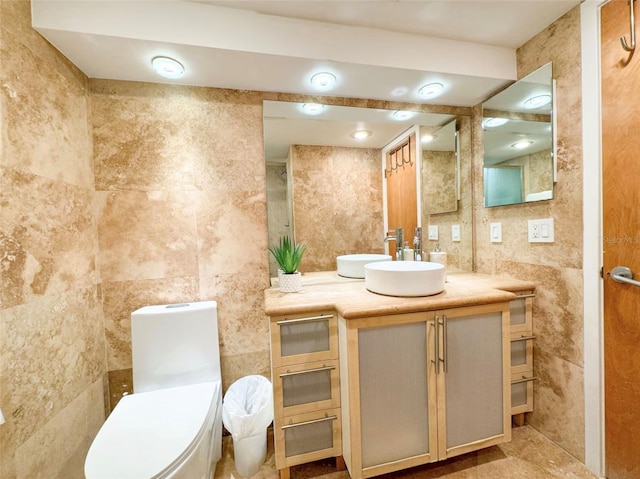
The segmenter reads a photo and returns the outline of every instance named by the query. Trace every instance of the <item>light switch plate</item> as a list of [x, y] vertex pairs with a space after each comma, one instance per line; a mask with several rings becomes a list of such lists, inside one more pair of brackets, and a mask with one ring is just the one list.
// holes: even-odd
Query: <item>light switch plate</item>
[[452, 233], [452, 241], [457, 242], [461, 241], [460, 225], [456, 224], [452, 225], [451, 229]]
[[528, 220], [528, 241], [531, 243], [554, 243], [554, 218], [549, 218], [545, 219]]
[[493, 243], [501, 243], [502, 241], [502, 227], [501, 223], [490, 223], [490, 241]]
[[429, 225], [428, 228], [428, 239], [431, 240], [438, 240], [438, 226], [436, 225]]

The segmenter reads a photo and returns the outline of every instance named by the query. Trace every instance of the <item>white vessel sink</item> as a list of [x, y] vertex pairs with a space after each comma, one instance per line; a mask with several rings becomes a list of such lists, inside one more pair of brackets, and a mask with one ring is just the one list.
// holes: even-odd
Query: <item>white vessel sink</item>
[[357, 278], [361, 279], [365, 277], [364, 266], [369, 263], [385, 261], [391, 261], [392, 257], [390, 255], [380, 254], [352, 254], [346, 255], [337, 256], [337, 269], [338, 275], [350, 278]]
[[434, 295], [443, 291], [445, 282], [445, 267], [441, 264], [430, 262], [398, 261], [386, 262], [371, 263], [364, 266], [365, 274], [365, 286], [369, 291], [383, 295], [403, 297], [414, 297]]

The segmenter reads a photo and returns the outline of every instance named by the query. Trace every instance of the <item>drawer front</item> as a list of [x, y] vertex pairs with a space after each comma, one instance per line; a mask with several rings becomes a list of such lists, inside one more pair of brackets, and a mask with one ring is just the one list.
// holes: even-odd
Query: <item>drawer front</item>
[[308, 362], [338, 358], [337, 331], [337, 320], [334, 312], [320, 312], [311, 314], [272, 318], [270, 325], [272, 345], [272, 364], [274, 368]]
[[325, 458], [338, 456], [342, 454], [340, 409], [330, 409], [328, 410], [282, 418], [275, 418], [276, 467], [280, 469]]
[[534, 381], [536, 380], [531, 372], [526, 373], [512, 375], [511, 382], [511, 414], [514, 415], [533, 411], [533, 393]]
[[533, 341], [535, 337], [517, 334], [511, 336], [511, 341], [510, 345], [511, 351], [511, 374], [529, 372], [533, 370]]
[[274, 368], [273, 380], [274, 396], [274, 409], [277, 416], [282, 417], [291, 416], [314, 411], [340, 407], [339, 360], [329, 360], [298, 365]]
[[510, 304], [510, 333], [531, 333], [532, 329], [532, 307], [534, 294], [521, 294], [519, 298], [511, 301]]

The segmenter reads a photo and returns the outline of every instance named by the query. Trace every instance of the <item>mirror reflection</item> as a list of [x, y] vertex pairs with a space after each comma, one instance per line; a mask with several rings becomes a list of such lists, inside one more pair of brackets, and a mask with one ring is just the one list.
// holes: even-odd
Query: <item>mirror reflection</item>
[[460, 181], [459, 173], [460, 165], [456, 119], [434, 131], [429, 131], [424, 127], [420, 128], [422, 148], [422, 165], [421, 174], [423, 197], [422, 209], [423, 213], [429, 215], [453, 212], [458, 209]]
[[[418, 125], [422, 134], [435, 133], [454, 119], [454, 115], [416, 112], [401, 112], [381, 109], [295, 103], [291, 102], [264, 101], [264, 138], [267, 173], [267, 192], [269, 244], [275, 244], [281, 236], [288, 235], [299, 241], [306, 241], [309, 246], [303, 262], [303, 272], [336, 270], [336, 256], [344, 254], [384, 252], [383, 187], [383, 147], [407, 130]], [[277, 266], [270, 263], [270, 275], [277, 276]]]
[[484, 206], [489, 207], [553, 199], [554, 167], [553, 114], [552, 110], [553, 98], [552, 64], [548, 63], [483, 103], [483, 120], [482, 124], [484, 144]]

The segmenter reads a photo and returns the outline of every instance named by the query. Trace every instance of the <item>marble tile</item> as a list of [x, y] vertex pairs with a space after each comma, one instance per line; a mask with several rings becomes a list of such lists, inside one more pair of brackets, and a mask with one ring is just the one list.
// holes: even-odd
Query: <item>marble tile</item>
[[362, 149], [295, 145], [292, 150], [292, 173], [293, 203], [295, 214], [295, 240], [307, 242], [308, 249], [299, 268], [303, 272], [336, 270], [336, 255], [356, 253], [383, 253], [382, 182], [380, 169], [381, 151], [377, 149]]
[[11, 168], [0, 167], [0, 203], [2, 207], [2, 223], [0, 227], [0, 258], [2, 258], [0, 300], [0, 307], [7, 308], [34, 300], [46, 294], [59, 294], [99, 282], [96, 261], [98, 248], [93, 217], [93, 191]]
[[247, 278], [250, 283], [237, 282], [234, 287], [247, 294], [256, 291], [255, 287], [263, 289], [269, 286], [268, 277], [266, 202], [265, 190], [240, 190], [228, 189], [222, 198], [215, 192], [198, 194], [197, 212], [198, 260], [198, 272], [200, 277], [213, 277], [223, 275], [236, 275], [240, 278]]
[[16, 479], [28, 479], [44, 477], [71, 479], [84, 479], [84, 462], [88, 449], [104, 420], [104, 407], [103, 403], [102, 378], [100, 378], [51, 419], [48, 423], [17, 448], [15, 456], [16, 466]]
[[194, 192], [149, 191], [145, 192], [131, 191], [97, 192], [98, 212], [98, 227], [100, 254], [100, 271], [103, 282], [124, 281], [197, 276], [198, 270], [196, 245], [197, 239]]
[[[379, 476], [381, 478], [431, 479], [436, 478], [459, 479], [552, 479], [556, 478], [597, 479], [585, 466], [530, 426], [513, 429], [513, 438], [511, 442], [491, 447], [450, 459]], [[346, 479], [350, 477], [347, 471], [336, 471], [334, 459], [328, 459], [291, 467], [291, 479]], [[223, 455], [217, 466], [214, 479], [240, 478], [234, 466], [232, 437], [226, 435], [223, 439]], [[253, 478], [257, 479], [278, 479], [279, 475], [275, 467], [272, 429], [267, 432], [267, 459]]]
[[583, 368], [556, 357], [550, 356], [534, 347], [534, 375], [540, 379], [534, 384], [534, 414], [528, 414], [527, 421], [551, 440], [583, 462], [585, 455], [584, 444], [584, 426], [585, 422], [584, 401], [584, 372]]
[[0, 27], [3, 41], [0, 45], [0, 101], [2, 105], [3, 125], [2, 155], [0, 161], [2, 165], [78, 187], [93, 189], [92, 145], [90, 132], [87, 79], [79, 70], [50, 45], [31, 27], [30, 2], [26, 0], [0, 1]]
[[118, 370], [108, 372], [108, 388], [109, 394], [108, 410], [109, 412], [113, 411], [120, 399], [125, 395], [133, 393], [133, 370], [130, 368], [126, 369]]
[[[541, 378], [534, 386], [534, 411], [527, 416], [531, 424], [581, 460], [584, 456], [584, 447], [583, 334], [582, 275], [582, 150], [580, 89], [576, 87], [581, 81], [579, 64], [580, 54], [580, 10], [576, 7], [517, 49], [518, 76], [522, 77], [548, 62], [553, 60], [553, 75], [556, 80], [558, 150], [557, 155], [558, 173], [553, 200], [495, 208], [482, 208], [483, 201], [481, 132], [478, 128], [481, 112], [479, 108], [474, 109], [475, 138], [474, 149], [479, 154], [474, 160], [476, 263], [478, 272], [505, 275], [530, 281], [537, 285], [537, 296], [534, 301], [534, 362], [535, 374]], [[528, 219], [554, 218], [555, 242], [550, 244], [528, 244], [526, 233]], [[489, 242], [489, 222], [502, 222], [503, 242], [498, 244]]]
[[223, 391], [226, 391], [231, 384], [242, 377], [255, 374], [264, 376], [271, 380], [270, 359], [270, 349], [255, 352], [232, 355], [227, 355], [222, 357], [221, 365], [222, 373], [222, 385]]

